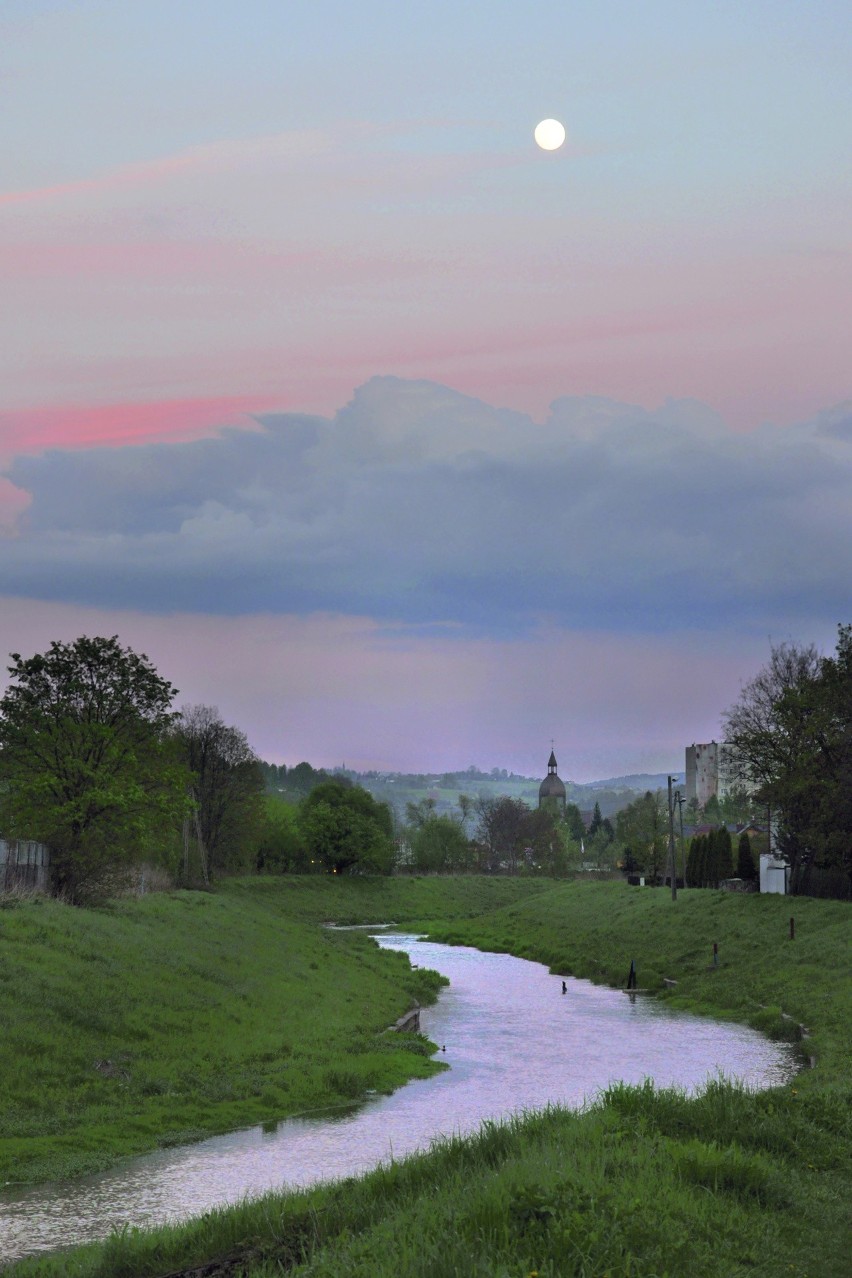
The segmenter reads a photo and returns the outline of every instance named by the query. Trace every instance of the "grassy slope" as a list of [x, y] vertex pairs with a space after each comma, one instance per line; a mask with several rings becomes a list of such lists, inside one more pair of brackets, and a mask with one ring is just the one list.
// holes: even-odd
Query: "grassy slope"
[[[849, 941], [850, 910], [845, 902], [702, 891], [680, 892], [674, 904], [668, 892], [627, 888], [620, 883], [556, 884], [547, 895], [508, 906], [481, 919], [436, 925], [432, 938], [504, 951], [546, 963], [554, 970], [617, 986], [625, 985], [631, 959], [635, 960], [640, 988], [649, 988], [675, 1006], [747, 1022], [774, 1036], [796, 1040], [800, 1022], [811, 1031], [802, 1049], [818, 1057], [821, 1069], [802, 1082], [821, 1086], [842, 1076], [849, 1063], [849, 1026], [852, 1013]], [[795, 941], [789, 941], [789, 916], [796, 919]], [[719, 967], [713, 967], [713, 942], [719, 946]], [[664, 978], [677, 981], [674, 988], [665, 988]]]
[[[485, 1131], [477, 1140], [451, 1142], [429, 1154], [340, 1185], [266, 1199], [171, 1230], [114, 1241], [58, 1261], [28, 1262], [20, 1273], [100, 1276], [161, 1274], [218, 1257], [211, 1274], [273, 1274], [443, 1278], [457, 1275], [646, 1278], [808, 1275], [812, 1278], [846, 1278], [848, 1237], [850, 1088], [842, 1073], [849, 1054], [848, 907], [830, 902], [796, 900], [797, 940], [786, 939], [791, 901], [684, 892], [675, 907], [663, 893], [632, 891], [617, 884], [553, 885], [544, 893], [472, 918], [474, 898], [447, 900], [443, 928], [448, 936], [544, 959], [560, 970], [623, 982], [630, 959], [635, 957], [642, 985], [658, 985], [664, 975], [679, 980], [675, 999], [745, 1019], [763, 1016], [766, 1027], [789, 1033], [779, 1008], [810, 1025], [820, 1065], [790, 1087], [752, 1096], [720, 1084], [695, 1101], [649, 1089], [616, 1088], [589, 1114], [556, 1112]], [[439, 918], [440, 881], [423, 882], [433, 897], [427, 912]], [[347, 885], [333, 884], [336, 895], [330, 914], [342, 913]], [[721, 967], [708, 972], [713, 939], [720, 943]], [[253, 894], [278, 896], [282, 888], [257, 885]], [[301, 904], [322, 905], [310, 886]], [[352, 894], [354, 914], [367, 907]]]
[[434, 988], [426, 974], [412, 971], [404, 957], [380, 952], [360, 934], [335, 934], [315, 926], [321, 919], [362, 922], [434, 913], [466, 915], [529, 891], [524, 885], [479, 885], [468, 880], [437, 892], [430, 881], [337, 882], [305, 878], [233, 882], [215, 894], [177, 893], [118, 903], [107, 909], [77, 910], [44, 900], [0, 911], [0, 1181], [32, 1181], [100, 1168], [118, 1156], [358, 1097], [368, 1088], [387, 1090], [437, 1069], [412, 1039], [381, 1039], [376, 1035], [416, 1000], [427, 1001]]

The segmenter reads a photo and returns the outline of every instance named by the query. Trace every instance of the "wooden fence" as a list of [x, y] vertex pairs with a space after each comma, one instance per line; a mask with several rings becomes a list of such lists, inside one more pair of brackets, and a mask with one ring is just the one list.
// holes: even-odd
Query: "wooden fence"
[[48, 888], [50, 853], [48, 848], [45, 844], [29, 840], [10, 840], [0, 839], [0, 891], [10, 891], [16, 888], [25, 887], [45, 892]]

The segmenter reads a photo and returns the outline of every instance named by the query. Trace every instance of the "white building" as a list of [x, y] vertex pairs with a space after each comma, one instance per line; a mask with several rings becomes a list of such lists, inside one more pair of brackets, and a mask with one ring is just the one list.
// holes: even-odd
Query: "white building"
[[759, 887], [761, 893], [787, 894], [789, 890], [790, 867], [782, 860], [773, 853], [762, 853], [759, 859]]

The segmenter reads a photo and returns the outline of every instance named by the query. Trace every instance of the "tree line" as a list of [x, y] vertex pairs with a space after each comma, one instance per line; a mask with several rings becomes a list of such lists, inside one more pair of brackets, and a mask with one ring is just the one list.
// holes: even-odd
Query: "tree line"
[[[390, 808], [347, 779], [301, 763], [292, 769], [261, 762], [242, 731], [224, 722], [215, 706], [172, 707], [177, 691], [147, 660], [113, 638], [84, 637], [29, 658], [11, 653], [10, 681], [0, 702], [0, 834], [49, 844], [53, 890], [76, 903], [115, 891], [140, 864], [160, 865], [176, 883], [208, 883], [223, 873], [251, 871], [305, 873], [475, 872], [564, 876], [585, 868], [644, 873], [654, 883], [665, 877], [670, 819], [661, 791], [640, 795], [610, 821], [596, 804], [588, 829], [576, 804], [533, 809], [512, 796], [459, 793], [454, 814], [438, 814], [431, 798], [408, 804], [404, 824], [396, 821]], [[847, 892], [852, 870], [852, 627], [841, 625], [836, 655], [821, 658], [812, 647], [774, 646], [768, 666], [747, 685], [725, 718], [726, 738], [738, 760], [744, 787], [704, 812], [705, 819], [721, 818], [718, 829], [692, 840], [685, 867], [688, 886], [714, 886], [727, 877], [754, 877], [753, 849], [741, 839], [735, 867], [730, 837], [723, 824], [727, 811], [766, 803], [776, 824], [777, 841], [800, 891], [828, 878]]]
[[47, 652], [27, 658], [11, 653], [10, 681], [0, 702], [0, 832], [5, 837], [35, 839], [49, 845], [52, 890], [75, 904], [120, 890], [133, 867], [145, 863], [164, 867], [175, 879], [208, 881], [242, 854], [245, 830], [262, 812], [263, 780], [244, 733], [224, 723], [215, 708], [202, 706], [171, 707], [177, 690], [159, 674], [146, 656], [121, 646], [118, 637], [82, 637], [71, 643], [52, 642]]

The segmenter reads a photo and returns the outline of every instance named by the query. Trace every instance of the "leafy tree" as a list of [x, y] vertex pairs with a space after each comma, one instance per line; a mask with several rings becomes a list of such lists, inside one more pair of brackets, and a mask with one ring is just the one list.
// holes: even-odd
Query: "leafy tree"
[[745, 778], [758, 787], [758, 798], [777, 811], [778, 847], [791, 867], [794, 887], [806, 891], [812, 870], [837, 870], [846, 875], [852, 874], [852, 625], [839, 626], [836, 656], [822, 658], [813, 646], [780, 645], [772, 647], [769, 664], [742, 689], [739, 700], [724, 716], [726, 738], [736, 749]]
[[[284, 788], [295, 796], [303, 796], [309, 794], [316, 786], [332, 780], [329, 774], [323, 769], [315, 769], [308, 763], [303, 761], [288, 770]], [[346, 777], [337, 776], [332, 779], [337, 784], [344, 787], [350, 787], [353, 783]]]
[[496, 796], [480, 795], [476, 804], [478, 822], [477, 831], [481, 845], [485, 850], [485, 868], [492, 873], [506, 869], [511, 875], [516, 873], [527, 843], [527, 820], [530, 810], [522, 800], [506, 796]]
[[727, 824], [739, 824], [744, 823], [751, 819], [756, 807], [754, 796], [741, 783], [731, 787], [725, 795], [719, 801], [718, 808], [720, 821]]
[[569, 838], [559, 813], [547, 807], [528, 810], [523, 819], [521, 832], [525, 867], [530, 871], [561, 878], [580, 863], [580, 846]]
[[749, 836], [747, 832], [743, 832], [740, 836], [738, 842], [737, 867], [737, 877], [747, 881], [753, 881], [756, 877], [756, 870]]
[[422, 873], [457, 873], [469, 868], [471, 856], [469, 842], [460, 824], [450, 816], [433, 814], [411, 829], [409, 836], [413, 867]]
[[564, 821], [567, 828], [569, 838], [579, 844], [585, 838], [586, 832], [580, 808], [575, 803], [566, 803], [564, 817]]
[[463, 829], [467, 830], [469, 822], [475, 810], [475, 802], [471, 795], [464, 793], [459, 793], [457, 800], [457, 804], [459, 811], [460, 822]]
[[594, 865], [605, 868], [614, 864], [619, 851], [615, 844], [615, 832], [609, 818], [604, 818], [595, 834], [590, 833], [584, 842], [584, 859]]
[[302, 804], [299, 813], [299, 828], [312, 861], [330, 872], [390, 873], [394, 863], [393, 820], [390, 810], [385, 804], [377, 802], [366, 790], [334, 780], [322, 783], [313, 788]]
[[852, 625], [840, 625], [836, 654], [822, 660], [819, 676], [812, 685], [799, 691], [802, 708], [809, 717], [812, 748], [810, 756], [798, 779], [796, 815], [800, 823], [798, 830], [804, 850], [802, 870], [797, 887], [809, 891], [813, 870], [846, 876], [845, 890], [848, 895], [852, 873]]
[[203, 843], [210, 875], [247, 865], [255, 857], [255, 847], [264, 813], [263, 803], [264, 777], [259, 761], [249, 746], [246, 735], [237, 728], [226, 725], [215, 707], [196, 705], [182, 707], [174, 729], [182, 756], [192, 775], [191, 795], [199, 834]]
[[436, 802], [434, 798], [428, 796], [416, 802], [406, 802], [406, 818], [410, 826], [416, 829], [420, 829], [435, 816]]
[[274, 793], [285, 786], [287, 774], [287, 768], [285, 764], [278, 765], [259, 760], [259, 766], [262, 773], [267, 791]]
[[186, 807], [187, 773], [175, 757], [171, 730], [174, 718], [170, 708], [176, 689], [159, 675], [147, 657], [121, 646], [117, 637], [83, 637], [71, 643], [52, 642], [47, 652], [25, 659], [15, 652], [8, 670], [12, 680], [0, 702], [0, 824], [7, 835], [39, 839], [50, 845], [52, 887], [76, 904], [108, 890], [117, 875], [134, 861], [162, 854], [165, 831], [177, 829]]
[[621, 845], [630, 847], [635, 863], [654, 882], [665, 869], [668, 852], [668, 817], [661, 793], [648, 791], [617, 813], [616, 819], [616, 837]]
[[714, 794], [709, 797], [703, 809], [703, 817], [705, 822], [709, 824], [717, 824], [723, 820], [721, 805], [718, 795]]
[[264, 814], [255, 840], [255, 866], [259, 873], [305, 873], [311, 870], [310, 858], [298, 824], [298, 811], [296, 807], [278, 796], [266, 795], [264, 802]]

